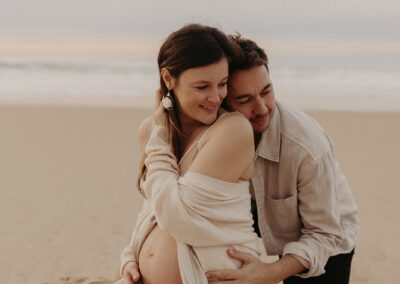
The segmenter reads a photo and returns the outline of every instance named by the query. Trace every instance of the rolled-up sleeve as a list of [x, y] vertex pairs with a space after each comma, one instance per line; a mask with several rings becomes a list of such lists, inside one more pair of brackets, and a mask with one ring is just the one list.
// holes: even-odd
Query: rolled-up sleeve
[[339, 185], [337, 177], [340, 173], [336, 160], [332, 151], [328, 151], [315, 158], [309, 155], [306, 156], [299, 167], [298, 192], [298, 208], [303, 226], [300, 239], [297, 241], [287, 243], [283, 250], [283, 255], [290, 254], [297, 258], [308, 270], [298, 276], [305, 278], [321, 275], [325, 272], [324, 268], [328, 259], [333, 253], [336, 247], [342, 241], [342, 235], [340, 223], [340, 215], [337, 209]]

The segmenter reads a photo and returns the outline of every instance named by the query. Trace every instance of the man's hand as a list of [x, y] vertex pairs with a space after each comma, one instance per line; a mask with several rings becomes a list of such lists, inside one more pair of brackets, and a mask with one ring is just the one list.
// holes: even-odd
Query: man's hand
[[220, 283], [221, 284], [225, 283], [246, 284], [252, 283], [253, 284], [278, 284], [282, 279], [277, 278], [278, 272], [275, 263], [266, 263], [262, 262], [258, 259], [250, 254], [231, 250], [228, 250], [228, 255], [233, 258], [239, 260], [243, 263], [241, 268], [237, 270], [215, 271], [207, 272], [207, 276], [209, 280], [209, 283], [216, 284]]
[[141, 278], [140, 280], [141, 276], [139, 270], [138, 264], [134, 262], [131, 262], [127, 263], [123, 271], [123, 284], [127, 284], [142, 283]]

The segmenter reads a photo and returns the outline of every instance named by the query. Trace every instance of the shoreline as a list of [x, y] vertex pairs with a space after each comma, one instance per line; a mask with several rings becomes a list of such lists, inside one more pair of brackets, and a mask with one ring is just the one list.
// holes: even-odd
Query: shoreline
[[[109, 97], [71, 97], [73, 96], [20, 98], [10, 97], [0, 97], [0, 107], [36, 107], [79, 108], [123, 109], [152, 109], [154, 102], [154, 96], [131, 96]], [[370, 101], [366, 100], [362, 101], [353, 98], [341, 101], [342, 105], [336, 100], [325, 100], [323, 103], [320, 97], [318, 102], [309, 98], [303, 102], [295, 98], [289, 98], [281, 95], [279, 101], [306, 112], [335, 112], [374, 113], [400, 113], [400, 98], [393, 98], [389, 103], [386, 99], [384, 102], [380, 101]]]

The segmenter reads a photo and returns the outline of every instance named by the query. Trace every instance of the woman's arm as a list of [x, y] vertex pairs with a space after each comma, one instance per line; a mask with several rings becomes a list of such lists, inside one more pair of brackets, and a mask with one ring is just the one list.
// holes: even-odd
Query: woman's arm
[[[255, 150], [254, 149], [254, 141], [252, 127], [248, 120], [239, 114], [232, 114], [219, 120], [212, 130], [208, 134], [204, 141], [200, 146], [199, 152], [188, 170], [205, 175], [210, 177], [228, 182], [236, 182], [240, 179], [250, 179], [251, 176]], [[250, 175], [248, 172], [250, 166]]]
[[147, 143], [149, 137], [151, 125], [153, 118], [151, 117], [147, 117], [140, 125], [138, 131], [138, 139], [141, 155], [145, 155], [145, 147]]
[[136, 222], [135, 227], [133, 231], [130, 244], [126, 247], [124, 249], [121, 254], [121, 259], [120, 274], [124, 279], [128, 279], [139, 280], [140, 277], [138, 263], [139, 251], [148, 234], [156, 224], [155, 217], [152, 211], [149, 203], [145, 201], [142, 209], [138, 215]]
[[[138, 216], [135, 227], [132, 233], [130, 244], [126, 246], [123, 250], [121, 254], [121, 259], [120, 274], [126, 279], [132, 278], [132, 280], [139, 279], [140, 277], [138, 265], [136, 257], [134, 253], [135, 239], [136, 234], [137, 236], [138, 225], [143, 223], [142, 219], [143, 220], [148, 219], [149, 212], [148, 208], [145, 203], [141, 211]], [[150, 117], [142, 122], [139, 127], [138, 132], [138, 139], [140, 150], [142, 155], [144, 155], [144, 151], [148, 136], [152, 118]], [[149, 226], [153, 225], [149, 223]]]

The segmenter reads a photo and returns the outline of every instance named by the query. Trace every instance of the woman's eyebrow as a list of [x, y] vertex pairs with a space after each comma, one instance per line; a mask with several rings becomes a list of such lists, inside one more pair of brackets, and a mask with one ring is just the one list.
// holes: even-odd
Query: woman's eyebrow
[[200, 80], [198, 81], [192, 82], [192, 84], [202, 83], [206, 84], [204, 83], [209, 83], [209, 81], [204, 80]]
[[[200, 81], [196, 81], [191, 84], [202, 83], [210, 83], [210, 81], [204, 80], [198, 80]], [[229, 77], [229, 75], [226, 76], [219, 81], [227, 80]]]

